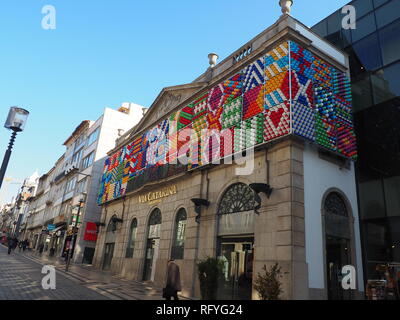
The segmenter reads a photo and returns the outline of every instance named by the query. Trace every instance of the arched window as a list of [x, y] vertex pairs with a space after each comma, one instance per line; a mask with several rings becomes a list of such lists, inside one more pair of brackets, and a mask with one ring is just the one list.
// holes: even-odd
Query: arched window
[[254, 191], [247, 185], [243, 183], [237, 183], [232, 185], [226, 190], [219, 203], [218, 210], [219, 221], [218, 234], [220, 236], [246, 234], [250, 234], [254, 233], [254, 212], [256, 204]]
[[229, 187], [223, 196], [219, 204], [218, 210], [218, 214], [227, 214], [240, 212], [254, 210], [255, 204], [255, 195], [253, 191], [250, 187], [243, 183], [238, 183]]
[[135, 243], [136, 239], [137, 227], [137, 218], [133, 219], [131, 223], [129, 236], [128, 243], [126, 251], [126, 258], [132, 258], [133, 256]]
[[116, 238], [116, 236], [115, 232], [117, 228], [117, 224], [115, 220], [116, 216], [115, 214], [110, 220], [106, 231], [105, 243], [114, 243]]
[[171, 255], [171, 259], [174, 259], [179, 260], [184, 258], [184, 247], [185, 237], [187, 218], [187, 214], [185, 209], [181, 208], [178, 212], [175, 219], [175, 225]]
[[149, 227], [148, 234], [148, 239], [153, 238], [159, 238], [160, 236], [160, 229], [162, 221], [162, 218], [160, 209], [157, 208], [153, 210], [150, 216], [148, 226]]
[[325, 229], [327, 235], [342, 238], [350, 239], [350, 224], [346, 204], [344, 200], [340, 194], [336, 192], [329, 193], [324, 202], [325, 220]]
[[156, 265], [160, 244], [161, 227], [162, 219], [161, 213], [160, 209], [156, 208], [151, 212], [148, 223], [147, 242], [146, 246], [145, 259], [143, 280], [146, 281], [150, 280], [154, 281]]

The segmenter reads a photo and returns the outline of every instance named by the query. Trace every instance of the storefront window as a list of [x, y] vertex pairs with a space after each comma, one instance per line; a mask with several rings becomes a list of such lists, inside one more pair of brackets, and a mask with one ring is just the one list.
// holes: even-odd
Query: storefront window
[[184, 252], [185, 234], [186, 230], [187, 218], [186, 210], [182, 208], [178, 212], [176, 216], [175, 223], [175, 229], [174, 233], [173, 244], [171, 252], [171, 259], [177, 259], [175, 260], [183, 259], [184, 257]]
[[126, 253], [126, 258], [132, 258], [133, 256], [135, 243], [136, 239], [137, 227], [137, 220], [136, 218], [132, 221], [131, 225], [130, 230], [128, 243]]

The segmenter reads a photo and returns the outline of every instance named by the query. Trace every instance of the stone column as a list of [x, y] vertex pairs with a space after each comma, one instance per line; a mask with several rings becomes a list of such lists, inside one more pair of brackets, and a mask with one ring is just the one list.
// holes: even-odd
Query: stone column
[[[283, 275], [282, 282], [284, 291], [281, 297], [283, 299], [308, 299], [308, 271], [306, 262], [305, 243], [304, 198], [303, 155], [303, 143], [291, 137], [268, 149], [267, 157], [270, 166], [269, 171], [269, 182], [273, 190], [270, 198], [260, 194], [262, 198], [262, 206], [256, 219], [255, 236], [255, 264], [253, 280], [257, 277], [258, 272], [261, 272], [264, 265], [268, 268], [278, 262], [282, 269]], [[253, 291], [253, 298], [258, 299], [257, 293]]]

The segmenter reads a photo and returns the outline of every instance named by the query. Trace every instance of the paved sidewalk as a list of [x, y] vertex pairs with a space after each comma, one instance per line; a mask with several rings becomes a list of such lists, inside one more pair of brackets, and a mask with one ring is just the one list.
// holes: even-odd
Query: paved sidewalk
[[45, 276], [42, 272], [42, 265], [28, 259], [14, 252], [9, 255], [6, 248], [0, 245], [0, 300], [110, 300], [111, 298], [105, 295], [90, 289], [77, 283], [76, 280], [72, 280], [61, 274], [57, 274], [56, 279], [56, 289], [46, 290], [42, 287], [42, 281]]
[[[43, 253], [41, 257], [36, 251], [27, 251], [19, 253], [17, 248], [14, 254], [20, 255], [30, 260], [43, 265], [52, 265], [56, 267], [57, 272], [70, 279], [113, 300], [163, 300], [162, 295], [162, 288], [154, 286], [153, 284], [145, 283], [127, 279], [116, 276], [110, 273], [99, 270], [90, 265], [81, 265], [71, 264], [68, 272], [65, 272], [65, 263], [64, 259], [56, 257], [48, 257], [47, 253]], [[181, 300], [188, 300], [188, 298], [180, 296]]]

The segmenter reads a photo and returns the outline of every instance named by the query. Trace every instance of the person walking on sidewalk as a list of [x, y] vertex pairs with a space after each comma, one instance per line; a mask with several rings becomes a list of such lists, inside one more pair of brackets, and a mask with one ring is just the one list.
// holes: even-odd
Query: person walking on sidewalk
[[166, 286], [163, 291], [163, 297], [167, 300], [171, 300], [172, 296], [175, 300], [179, 300], [178, 296], [178, 292], [182, 290], [181, 287], [180, 275], [180, 271], [179, 267], [172, 258], [168, 263], [167, 270], [167, 277]]
[[17, 238], [15, 237], [14, 236], [13, 243], [13, 247], [12, 249], [14, 252], [17, 247], [19, 242]]
[[28, 242], [29, 241], [25, 240], [22, 242], [22, 248], [24, 253], [26, 249], [28, 245], [27, 241]]
[[42, 242], [39, 246], [39, 254], [42, 255], [44, 249], [44, 245]]
[[14, 238], [10, 237], [8, 239], [8, 254], [10, 255], [12, 250], [14, 246]]

